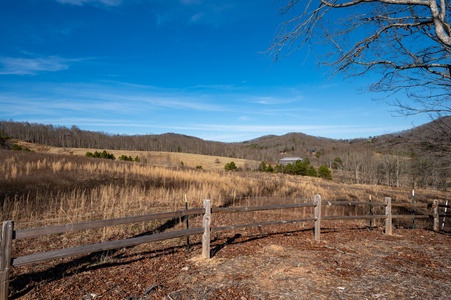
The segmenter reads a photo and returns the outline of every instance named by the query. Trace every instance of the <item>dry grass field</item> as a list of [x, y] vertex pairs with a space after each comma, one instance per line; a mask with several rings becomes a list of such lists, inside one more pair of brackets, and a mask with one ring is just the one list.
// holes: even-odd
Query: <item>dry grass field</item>
[[[190, 207], [201, 207], [204, 199], [211, 199], [213, 206], [244, 206], [312, 201], [314, 194], [320, 194], [324, 200], [356, 200], [367, 201], [371, 195], [373, 201], [383, 202], [384, 197], [392, 197], [393, 203], [411, 203], [411, 193], [410, 189], [363, 185], [346, 185], [309, 177], [251, 172], [257, 162], [230, 158], [179, 153], [108, 151], [116, 156], [125, 155], [140, 158], [140, 162], [128, 162], [84, 157], [86, 152], [103, 151], [103, 149], [72, 149], [23, 144], [34, 152], [0, 150], [0, 193], [2, 204], [0, 215], [3, 220], [14, 220], [17, 229], [37, 227], [184, 209], [186, 199]], [[14, 298], [35, 299], [61, 299], [65, 294], [71, 299], [148, 299], [171, 299], [163, 296], [174, 292], [178, 285], [186, 285], [181, 278], [176, 279], [163, 269], [168, 268], [178, 274], [181, 270], [173, 269], [189, 263], [189, 270], [197, 270], [196, 264], [186, 262], [190, 257], [184, 251], [185, 239], [178, 239], [109, 253], [89, 255], [81, 258], [63, 260], [44, 265], [23, 267], [14, 270], [12, 287]], [[15, 243], [14, 255], [26, 255], [38, 252], [151, 233], [161, 229], [162, 222], [149, 222], [77, 233], [71, 233], [28, 240], [20, 240]], [[143, 268], [146, 264], [146, 269], [173, 277], [173, 283], [161, 283], [154, 277], [160, 287], [154, 298], [150, 294], [139, 298], [126, 298], [133, 293], [131, 281], [141, 282], [142, 278], [123, 276], [126, 280], [107, 274], [114, 272], [129, 274], [128, 266], [139, 276], [146, 276]], [[307, 209], [301, 211], [293, 209], [286, 212], [277, 211], [247, 214], [232, 214], [214, 220], [214, 226], [305, 217], [311, 217], [312, 212]], [[224, 271], [224, 277], [216, 282], [214, 293], [207, 293], [207, 286], [204, 291], [205, 299], [228, 299], [236, 297], [243, 299], [286, 299], [290, 297], [273, 297], [266, 291], [253, 291], [241, 286], [238, 295], [226, 291], [234, 289]], [[252, 240], [256, 233], [259, 240], [264, 239], [266, 233], [250, 231], [227, 233], [213, 237], [218, 251], [231, 244], [236, 251], [258, 252], [245, 247], [238, 249], [241, 244], [259, 248]], [[264, 232], [283, 232], [282, 237], [270, 243], [280, 243], [284, 234], [305, 238], [303, 233], [310, 225], [297, 225], [293, 228], [288, 226], [277, 226]], [[444, 200], [449, 198], [449, 194], [428, 190], [415, 190], [416, 203], [429, 203], [434, 199]], [[335, 208], [326, 206], [323, 213], [348, 215], [366, 213], [368, 209], [356, 206]], [[104, 292], [92, 291], [97, 297], [89, 296], [90, 279], [110, 277]], [[366, 228], [368, 221], [337, 224], [344, 228]], [[242, 171], [224, 172], [224, 164], [233, 160]], [[410, 227], [407, 221], [395, 221], [395, 228]], [[201, 290], [190, 290], [189, 298], [202, 296]], [[244, 274], [237, 273], [235, 281], [251, 279]], [[194, 251], [199, 251], [199, 239], [193, 236]], [[192, 218], [192, 227], [199, 226], [201, 218]], [[172, 229], [183, 228], [183, 222], [175, 222]], [[120, 286], [123, 291], [115, 294], [111, 291]], [[428, 228], [428, 224], [419, 222], [416, 226]], [[151, 283], [149, 277], [139, 288]], [[317, 246], [312, 246], [311, 250], [318, 251]], [[174, 293], [172, 299], [189, 299], [177, 298]], [[159, 289], [166, 284], [165, 290]]]
[[[184, 166], [190, 168], [196, 168], [197, 166], [201, 166], [203, 170], [212, 171], [220, 171], [224, 170], [224, 165], [229, 162], [234, 161], [238, 168], [245, 169], [254, 169], [258, 167], [259, 162], [250, 160], [217, 156], [212, 156], [186, 153], [168, 152], [146, 151], [108, 150], [106, 152], [114, 154], [116, 158], [120, 157], [122, 155], [131, 156], [132, 158], [139, 157], [141, 161], [160, 166], [173, 167], [177, 167]], [[103, 151], [105, 149], [75, 148], [61, 148], [35, 144], [18, 141], [18, 144], [31, 150], [36, 152], [43, 153], [80, 156], [84, 157], [87, 152]]]

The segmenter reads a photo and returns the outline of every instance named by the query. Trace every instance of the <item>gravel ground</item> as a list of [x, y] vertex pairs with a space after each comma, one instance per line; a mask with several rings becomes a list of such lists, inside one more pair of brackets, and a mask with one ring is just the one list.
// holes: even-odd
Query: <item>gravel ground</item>
[[190, 254], [186, 251], [183, 239], [152, 245], [146, 245], [114, 252], [94, 254], [73, 259], [13, 269], [11, 286], [13, 299], [173, 299], [391, 299], [449, 299], [451, 294], [451, 235], [420, 229], [396, 229], [393, 236], [385, 236], [380, 228], [371, 230], [349, 226], [338, 228], [323, 229], [320, 242], [314, 241], [312, 230], [291, 226], [269, 228], [263, 232], [250, 229], [219, 234], [212, 237], [212, 260], [200, 259], [201, 247], [198, 238], [193, 237]]

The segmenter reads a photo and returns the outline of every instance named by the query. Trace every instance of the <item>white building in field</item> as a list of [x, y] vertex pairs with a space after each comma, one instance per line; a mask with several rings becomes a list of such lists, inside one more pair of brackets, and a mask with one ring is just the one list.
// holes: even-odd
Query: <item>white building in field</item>
[[304, 160], [300, 157], [287, 157], [279, 159], [278, 164], [285, 166], [289, 164], [290, 164], [294, 165], [298, 160], [301, 161], [303, 161]]

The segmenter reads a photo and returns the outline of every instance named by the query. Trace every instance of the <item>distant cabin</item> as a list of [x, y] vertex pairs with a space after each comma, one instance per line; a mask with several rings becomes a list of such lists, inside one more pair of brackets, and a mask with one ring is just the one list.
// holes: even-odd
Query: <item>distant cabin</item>
[[287, 157], [279, 159], [278, 163], [285, 166], [289, 164], [290, 164], [294, 165], [298, 160], [301, 161], [303, 161], [304, 160], [300, 157]]

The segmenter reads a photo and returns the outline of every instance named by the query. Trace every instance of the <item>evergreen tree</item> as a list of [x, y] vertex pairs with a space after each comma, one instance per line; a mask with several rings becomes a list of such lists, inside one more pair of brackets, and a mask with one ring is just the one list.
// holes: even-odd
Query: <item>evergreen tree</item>
[[232, 161], [233, 162], [227, 163], [225, 164], [224, 169], [227, 171], [233, 171], [237, 169], [237, 168], [236, 164]]
[[327, 166], [323, 165], [318, 168], [318, 176], [321, 178], [329, 180], [332, 180], [332, 175], [330, 170]]

